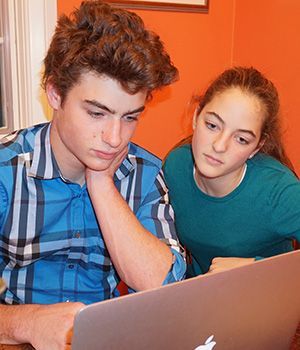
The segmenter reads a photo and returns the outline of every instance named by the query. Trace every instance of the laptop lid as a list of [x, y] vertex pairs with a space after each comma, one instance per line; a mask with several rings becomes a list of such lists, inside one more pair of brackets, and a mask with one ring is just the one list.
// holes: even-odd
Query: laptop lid
[[173, 349], [184, 350], [242, 350], [284, 350], [289, 348], [300, 318], [300, 250], [258, 261], [248, 265], [209, 275], [204, 275], [158, 288], [90, 305], [80, 310], [75, 319], [72, 350], [94, 350], [105, 349], [140, 350], [144, 349], [159, 350]]

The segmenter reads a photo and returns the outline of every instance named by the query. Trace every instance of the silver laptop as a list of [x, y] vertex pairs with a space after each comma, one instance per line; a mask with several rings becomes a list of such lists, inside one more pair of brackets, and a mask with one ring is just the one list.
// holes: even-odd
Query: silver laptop
[[102, 349], [121, 350], [176, 350], [288, 350], [300, 319], [300, 250], [255, 262], [249, 265], [209, 275], [204, 275], [158, 288], [90, 305], [82, 309], [75, 318], [72, 350], [98, 350]]

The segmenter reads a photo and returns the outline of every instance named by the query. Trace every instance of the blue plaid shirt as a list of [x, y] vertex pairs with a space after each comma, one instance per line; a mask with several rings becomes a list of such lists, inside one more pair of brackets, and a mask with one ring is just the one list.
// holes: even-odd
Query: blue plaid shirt
[[[60, 172], [50, 145], [50, 131], [51, 123], [46, 123], [18, 131], [4, 138], [0, 144], [0, 274], [8, 284], [8, 290], [2, 296], [2, 302], [12, 304], [35, 303], [46, 304], [67, 301], [80, 301], [87, 304], [118, 296], [116, 287], [120, 279], [113, 265], [103, 239], [86, 187], [65, 180]], [[130, 144], [129, 154], [115, 174], [115, 184], [121, 194], [144, 227], [168, 245], [171, 249], [174, 257], [172, 267], [165, 279], [164, 284], [182, 279], [185, 272], [185, 261], [175, 233], [173, 211], [169, 203], [167, 190], [163, 177], [160, 160], [135, 144]]]

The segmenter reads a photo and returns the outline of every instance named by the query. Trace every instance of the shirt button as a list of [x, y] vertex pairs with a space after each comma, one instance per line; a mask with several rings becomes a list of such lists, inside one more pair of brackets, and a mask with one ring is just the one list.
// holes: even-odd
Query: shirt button
[[70, 269], [73, 269], [75, 267], [73, 266], [75, 265], [72, 264], [68, 265], [69, 270]]

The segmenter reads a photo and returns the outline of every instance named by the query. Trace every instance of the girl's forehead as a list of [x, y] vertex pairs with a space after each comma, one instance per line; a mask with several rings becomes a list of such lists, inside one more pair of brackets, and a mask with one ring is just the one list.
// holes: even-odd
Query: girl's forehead
[[264, 109], [262, 104], [258, 97], [255, 96], [238, 88], [232, 88], [215, 95], [214, 97], [204, 108], [201, 114], [207, 114], [215, 116], [221, 120], [226, 124], [238, 129], [254, 129], [256, 134], [261, 129], [264, 118]]
[[216, 94], [214, 96], [211, 100], [205, 107], [211, 107], [223, 109], [226, 108], [233, 109], [238, 107], [243, 108], [251, 109], [254, 113], [261, 114], [264, 110], [264, 106], [260, 98], [249, 92], [237, 87], [232, 87]]

